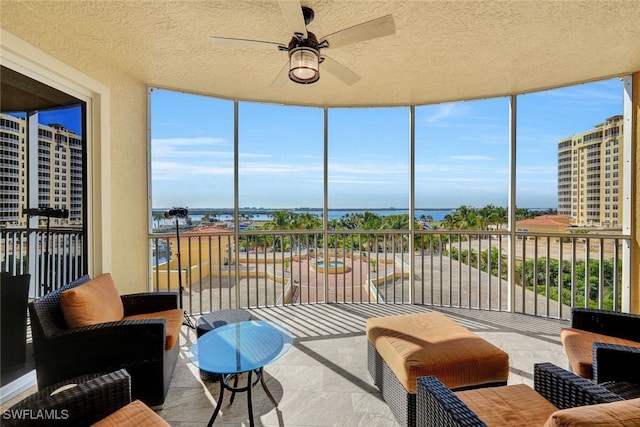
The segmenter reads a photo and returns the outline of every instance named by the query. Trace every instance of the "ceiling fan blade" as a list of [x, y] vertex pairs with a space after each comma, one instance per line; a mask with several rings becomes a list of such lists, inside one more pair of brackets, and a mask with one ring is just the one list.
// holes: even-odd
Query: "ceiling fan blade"
[[307, 38], [307, 32], [306, 25], [301, 5], [299, 0], [279, 0], [279, 4], [286, 21], [289, 27], [294, 34], [301, 34], [303, 38]]
[[261, 41], [244, 39], [240, 39], [220, 37], [214, 37], [216, 36], [210, 38], [214, 45], [224, 48], [249, 48], [267, 50], [274, 50], [279, 51], [281, 47], [286, 48], [284, 45], [278, 43]]
[[324, 55], [323, 54], [324, 59], [320, 66], [320, 72], [322, 73], [323, 70], [328, 72], [348, 85], [353, 85], [362, 78], [360, 76], [345, 66], [330, 58]]
[[326, 40], [329, 44], [328, 48], [333, 48], [389, 35], [395, 34], [395, 22], [391, 14], [350, 27], [324, 37], [320, 40]]
[[275, 88], [284, 86], [289, 80], [288, 76], [289, 70], [289, 62], [288, 60], [280, 71], [276, 76], [271, 85], [271, 87]]

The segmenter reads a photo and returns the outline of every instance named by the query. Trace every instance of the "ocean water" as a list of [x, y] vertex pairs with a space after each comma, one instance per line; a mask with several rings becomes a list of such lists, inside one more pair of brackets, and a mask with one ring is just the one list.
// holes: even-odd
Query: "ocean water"
[[[341, 209], [335, 210], [328, 210], [328, 219], [337, 219], [349, 214], [371, 212], [381, 216], [386, 216], [396, 214], [409, 214], [409, 209], [377, 209], [345, 210]], [[415, 209], [415, 218], [420, 219], [422, 215], [431, 216], [435, 222], [443, 220], [446, 215], [451, 213], [456, 209]], [[296, 213], [311, 213], [321, 218], [323, 211], [320, 209], [293, 209], [292, 211]], [[254, 221], [266, 221], [270, 220], [269, 214], [254, 214], [250, 219]], [[216, 219], [223, 221], [228, 221], [233, 219], [233, 215], [218, 215]], [[189, 215], [193, 221], [198, 221], [202, 219], [204, 215]]]

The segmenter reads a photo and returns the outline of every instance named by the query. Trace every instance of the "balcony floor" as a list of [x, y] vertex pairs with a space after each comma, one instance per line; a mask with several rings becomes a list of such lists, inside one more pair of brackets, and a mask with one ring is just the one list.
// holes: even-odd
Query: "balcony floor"
[[[428, 306], [406, 305], [350, 304], [318, 304], [254, 309], [250, 310], [254, 318], [278, 322], [288, 327], [294, 336], [294, 347], [280, 359], [265, 368], [265, 376], [268, 387], [280, 403], [277, 411], [260, 386], [254, 387], [253, 398], [255, 426], [397, 426], [394, 418], [368, 374], [365, 329], [366, 318], [429, 311], [441, 311], [480, 336], [509, 353], [511, 366], [509, 384], [524, 383], [532, 385], [534, 362], [551, 362], [564, 368], [568, 366], [559, 337], [560, 327], [569, 325], [566, 321], [540, 318], [527, 315], [463, 309], [433, 308]], [[181, 353], [164, 407], [159, 414], [173, 426], [188, 427], [205, 426], [212, 414], [219, 391], [219, 385], [201, 382], [197, 369], [188, 361], [187, 350], [196, 338], [195, 332], [184, 326], [181, 341]], [[225, 393], [225, 400], [215, 425], [248, 426], [246, 394], [240, 392], [232, 406], [228, 404], [229, 393]]]

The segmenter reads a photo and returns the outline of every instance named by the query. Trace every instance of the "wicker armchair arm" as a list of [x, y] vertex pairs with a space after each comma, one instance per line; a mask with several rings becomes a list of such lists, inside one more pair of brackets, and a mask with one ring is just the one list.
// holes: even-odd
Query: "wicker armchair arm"
[[534, 390], [560, 409], [570, 408], [580, 406], [617, 401], [622, 400], [619, 396], [596, 384], [550, 363], [539, 363], [534, 365]]
[[603, 310], [580, 308], [573, 308], [571, 314], [571, 327], [592, 332], [626, 339], [640, 342], [640, 315]]
[[634, 347], [598, 342], [593, 343], [593, 378], [596, 383], [600, 383], [612, 381], [616, 381], [640, 384], [640, 369], [637, 368], [640, 366], [640, 347]]
[[[126, 370], [122, 369], [118, 371], [103, 375], [98, 374], [86, 375], [67, 380], [45, 388], [29, 396], [2, 413], [2, 426], [49, 426], [90, 425], [112, 413], [131, 402], [131, 379]], [[69, 388], [52, 395], [52, 391], [69, 384], [78, 384], [74, 387]]]
[[480, 420], [476, 414], [449, 389], [434, 376], [419, 377], [417, 381], [416, 404], [416, 426], [421, 427], [455, 427], [459, 426], [470, 427], [486, 427], [486, 424]]
[[125, 316], [163, 311], [178, 308], [178, 294], [175, 292], [154, 292], [150, 293], [144, 293], [121, 295], [121, 298], [123, 303]]
[[161, 363], [164, 357], [166, 340], [166, 321], [162, 319], [143, 319], [106, 323], [68, 330], [33, 345], [38, 366], [38, 383], [41, 387], [56, 383], [66, 378], [92, 372], [102, 372], [143, 363]]
[[49, 337], [49, 340], [66, 340], [83, 342], [111, 340], [116, 337], [119, 339], [129, 335], [142, 339], [154, 339], [154, 337], [159, 340], [165, 337], [166, 319], [155, 318], [153, 319], [137, 319], [103, 323], [83, 327], [67, 329], [55, 335]]

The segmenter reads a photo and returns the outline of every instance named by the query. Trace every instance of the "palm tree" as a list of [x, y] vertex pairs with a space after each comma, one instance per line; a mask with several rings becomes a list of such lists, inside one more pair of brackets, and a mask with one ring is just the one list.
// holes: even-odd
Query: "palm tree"
[[[409, 230], [409, 214], [393, 214], [385, 217], [382, 222], [382, 229], [399, 230]], [[391, 244], [394, 251], [399, 251], [404, 248], [405, 238], [403, 238], [407, 235], [401, 234], [392, 234], [391, 237]]]
[[283, 210], [270, 213], [270, 221], [263, 224], [262, 229], [267, 230], [284, 230], [291, 229], [292, 219], [292, 213], [288, 211]]
[[297, 215], [298, 219], [298, 227], [301, 229], [306, 229], [308, 230], [321, 228], [322, 222], [316, 215], [311, 213], [306, 212]]
[[363, 217], [363, 223], [362, 228], [370, 230], [383, 228], [382, 227], [383, 218], [379, 215], [369, 211], [365, 211]]
[[152, 216], [152, 220], [155, 225], [154, 229], [155, 228], [159, 228], [161, 222], [164, 224], [165, 219], [164, 214], [163, 212], [153, 212]]
[[[262, 230], [291, 230], [296, 228], [297, 220], [296, 215], [289, 211], [282, 210], [272, 212], [270, 215], [271, 220], [262, 225]], [[281, 234], [274, 237], [274, 246], [279, 250], [284, 250], [287, 245], [287, 243]]]

